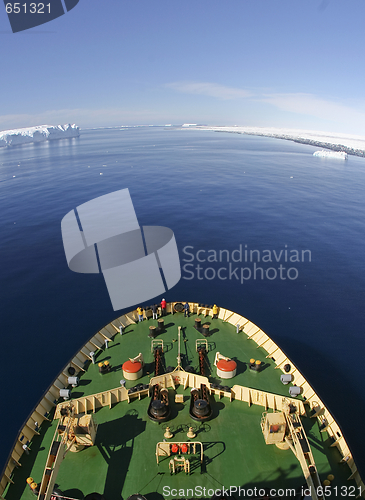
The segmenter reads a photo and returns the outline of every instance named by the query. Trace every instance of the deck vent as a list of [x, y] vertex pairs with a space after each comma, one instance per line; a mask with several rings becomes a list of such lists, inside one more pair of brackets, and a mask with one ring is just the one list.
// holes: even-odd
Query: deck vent
[[77, 377], [68, 377], [68, 384], [71, 385], [73, 386], [71, 387], [77, 387], [79, 384], [79, 378]]
[[297, 397], [301, 392], [301, 387], [295, 386], [293, 386], [289, 388], [289, 392], [290, 396], [295, 397]]
[[60, 398], [64, 398], [62, 399], [66, 400], [70, 398], [70, 392], [72, 392], [68, 389], [61, 389], [59, 390]]
[[294, 377], [290, 374], [282, 374], [280, 378], [281, 382], [285, 385], [286, 385], [291, 382], [292, 382], [293, 378]]

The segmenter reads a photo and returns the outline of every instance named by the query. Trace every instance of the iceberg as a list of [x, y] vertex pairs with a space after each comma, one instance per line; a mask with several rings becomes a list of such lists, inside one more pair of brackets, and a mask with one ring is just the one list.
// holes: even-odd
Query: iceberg
[[347, 153], [342, 151], [329, 151], [321, 150], [313, 153], [313, 156], [322, 157], [334, 158], [341, 159], [347, 159], [348, 157]]
[[80, 133], [78, 125], [73, 124], [68, 124], [55, 126], [45, 125], [4, 131], [0, 132], [0, 147], [20, 145], [23, 144], [37, 142], [42, 142], [47, 140], [51, 140], [68, 138], [79, 137]]

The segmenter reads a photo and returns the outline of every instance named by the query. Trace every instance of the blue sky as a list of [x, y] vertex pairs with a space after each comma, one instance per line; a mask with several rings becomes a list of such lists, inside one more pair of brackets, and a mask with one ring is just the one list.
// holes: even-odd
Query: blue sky
[[231, 125], [298, 128], [365, 135], [365, 0], [313, 0], [80, 0], [79, 4], [66, 15], [39, 27], [13, 34], [4, 9], [0, 9], [1, 73], [0, 130], [43, 124], [76, 123], [82, 127], [111, 126], [132, 124], [199, 123], [214, 125]]

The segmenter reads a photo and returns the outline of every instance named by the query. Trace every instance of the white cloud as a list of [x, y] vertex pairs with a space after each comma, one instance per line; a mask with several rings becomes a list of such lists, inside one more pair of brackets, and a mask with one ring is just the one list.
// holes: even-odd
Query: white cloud
[[242, 89], [229, 87], [214, 83], [206, 82], [174, 82], [164, 85], [168, 88], [184, 93], [203, 95], [214, 97], [224, 100], [228, 100], [240, 98], [246, 98], [252, 95], [249, 91]]
[[[252, 105], [261, 103], [260, 113], [262, 117], [264, 112], [262, 105], [269, 104], [282, 111], [290, 112], [294, 116], [280, 117], [282, 123], [286, 122], [291, 123], [294, 119], [298, 127], [302, 127], [302, 122], [313, 128], [319, 127], [321, 122], [332, 122], [334, 127], [341, 130], [348, 130], [352, 132], [362, 133], [365, 129], [365, 102], [358, 103], [357, 107], [338, 102], [309, 93], [271, 93], [258, 89], [253, 93], [243, 89], [230, 87], [210, 82], [173, 82], [164, 86], [183, 93], [204, 95], [223, 100], [239, 100], [242, 107], [242, 115], [248, 116], [245, 112], [244, 104], [250, 102], [250, 113], [252, 114]], [[273, 115], [272, 108], [267, 110], [274, 127], [275, 122], [280, 116]], [[308, 117], [303, 121], [303, 116]]]
[[265, 94], [260, 98], [258, 100], [271, 104], [280, 109], [291, 112], [301, 114], [308, 115], [322, 119], [334, 121], [343, 120], [357, 122], [365, 122], [365, 113], [363, 112], [348, 106], [318, 97], [312, 94], [300, 93], [289, 93], [281, 94], [279, 93], [275, 94]]

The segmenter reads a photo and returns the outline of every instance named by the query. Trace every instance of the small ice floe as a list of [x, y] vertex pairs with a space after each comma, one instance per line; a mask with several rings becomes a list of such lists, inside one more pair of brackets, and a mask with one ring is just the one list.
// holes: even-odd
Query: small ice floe
[[294, 176], [290, 176], [291, 180], [293, 177]]
[[13, 175], [13, 179], [14, 178], [17, 176]]
[[103, 173], [100, 173], [100, 175], [103, 175]]
[[342, 151], [331, 151], [321, 150], [313, 153], [313, 156], [322, 157], [334, 158], [341, 159], [347, 159], [348, 157], [347, 153]]

